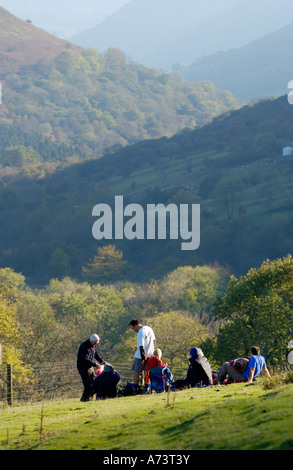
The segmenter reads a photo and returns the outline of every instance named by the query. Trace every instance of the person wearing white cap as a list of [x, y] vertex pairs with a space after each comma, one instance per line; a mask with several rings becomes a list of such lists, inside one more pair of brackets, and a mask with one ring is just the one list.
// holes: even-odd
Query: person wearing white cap
[[77, 358], [77, 368], [81, 377], [83, 383], [84, 389], [82, 396], [80, 401], [91, 401], [93, 396], [91, 385], [95, 377], [94, 368], [98, 362], [103, 365], [107, 364], [98, 352], [96, 348], [100, 340], [99, 336], [96, 334], [92, 334], [89, 339], [82, 343], [79, 348]]

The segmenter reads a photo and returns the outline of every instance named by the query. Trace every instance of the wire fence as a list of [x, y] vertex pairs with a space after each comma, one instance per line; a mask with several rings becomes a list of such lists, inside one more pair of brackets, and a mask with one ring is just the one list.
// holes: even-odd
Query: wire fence
[[[0, 406], [12, 405], [16, 403], [33, 402], [41, 401], [45, 399], [50, 400], [64, 398], [76, 398], [81, 396], [83, 389], [82, 382], [76, 366], [76, 362], [69, 363], [59, 362], [55, 363], [45, 363], [35, 366], [31, 366], [32, 373], [27, 381], [24, 374], [14, 372], [13, 366], [9, 364], [0, 364]], [[113, 367], [121, 375], [122, 379], [119, 385], [123, 388], [127, 383], [133, 381], [132, 363], [112, 363]], [[185, 369], [178, 368], [171, 371], [175, 378], [182, 378], [186, 373]]]

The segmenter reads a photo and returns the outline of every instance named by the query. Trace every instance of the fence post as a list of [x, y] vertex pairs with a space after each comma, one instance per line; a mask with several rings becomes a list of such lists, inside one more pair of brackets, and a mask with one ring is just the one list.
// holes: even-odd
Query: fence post
[[13, 392], [12, 373], [12, 368], [11, 364], [7, 364], [7, 401], [9, 406], [12, 406], [13, 404]]

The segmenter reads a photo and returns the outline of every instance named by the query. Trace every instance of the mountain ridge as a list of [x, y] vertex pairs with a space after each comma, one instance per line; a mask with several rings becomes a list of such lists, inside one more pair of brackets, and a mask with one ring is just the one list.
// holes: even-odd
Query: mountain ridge
[[281, 96], [285, 94], [288, 82], [293, 76], [292, 64], [293, 58], [293, 53], [291, 45], [293, 40], [293, 21], [284, 27], [252, 42], [240, 48], [235, 48], [226, 52], [220, 52], [216, 54], [200, 58], [193, 64], [187, 68], [178, 69], [187, 80], [196, 81], [207, 80], [213, 82], [216, 87], [227, 89], [240, 99], [248, 101], [256, 97], [267, 96]]
[[[196, 19], [195, 7], [184, 8], [182, 12], [174, 12], [173, 17], [175, 24], [173, 32], [167, 29], [168, 20], [164, 18], [164, 10], [154, 9], [148, 13], [146, 5], [143, 15], [138, 7], [140, 0], [134, 0], [121, 9], [89, 32], [84, 32], [70, 39], [76, 45], [96, 47], [103, 52], [109, 47], [117, 47], [121, 49], [134, 60], [149, 67], [155, 67], [165, 71], [170, 70], [174, 64], [189, 65], [202, 55], [214, 53], [220, 50], [226, 50], [246, 44], [272, 31], [280, 28], [293, 19], [293, 6], [291, 0], [281, 0], [277, 3], [273, 0], [253, 0], [237, 1], [226, 3], [227, 7], [223, 8], [223, 2], [205, 1], [206, 8], [211, 7], [201, 17], [197, 23]], [[177, 27], [181, 23], [181, 30]], [[160, 35], [161, 30], [164, 34]]]

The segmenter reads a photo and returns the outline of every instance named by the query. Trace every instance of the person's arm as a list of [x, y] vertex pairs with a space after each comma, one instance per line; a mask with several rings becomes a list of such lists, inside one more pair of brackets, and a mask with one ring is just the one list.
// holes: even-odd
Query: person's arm
[[255, 369], [254, 367], [250, 367], [249, 375], [248, 378], [248, 382], [253, 382], [254, 372], [255, 374]]
[[270, 380], [271, 376], [266, 366], [265, 367], [264, 365], [263, 370], [268, 378], [269, 378]]
[[104, 361], [104, 360], [100, 355], [96, 349], [95, 354], [95, 358], [97, 361], [98, 362], [103, 365], [107, 364], [106, 363], [106, 361]]
[[144, 361], [145, 361], [145, 351], [143, 346], [138, 347], [140, 348], [141, 359]]

